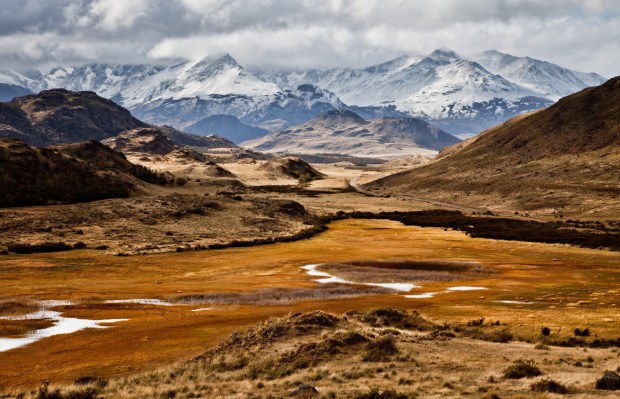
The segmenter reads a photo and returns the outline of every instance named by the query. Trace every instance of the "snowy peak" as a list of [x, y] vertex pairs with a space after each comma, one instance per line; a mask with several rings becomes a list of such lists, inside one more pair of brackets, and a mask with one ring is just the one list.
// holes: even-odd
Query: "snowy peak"
[[38, 91], [53, 88], [65, 88], [75, 91], [87, 90], [112, 99], [127, 107], [164, 99], [200, 98], [212, 95], [226, 95], [230, 94], [252, 96], [270, 95], [279, 92], [278, 86], [261, 80], [237, 63], [230, 54], [225, 53], [207, 56], [200, 60], [192, 62], [185, 62], [169, 66], [102, 64], [85, 65], [77, 67], [55, 68], [45, 75], [37, 82], [33, 83], [28, 87]]
[[592, 73], [583, 73], [564, 68], [552, 63], [527, 57], [517, 57], [493, 50], [489, 50], [472, 57], [492, 73], [501, 75], [511, 81], [531, 90], [540, 96], [546, 97], [552, 100], [557, 100], [562, 97], [572, 94], [586, 87], [602, 84], [606, 80], [602, 76]]
[[453, 51], [448, 49], [438, 49], [427, 55], [427, 59], [428, 58], [432, 59], [441, 63], [451, 63], [461, 59], [462, 58]]

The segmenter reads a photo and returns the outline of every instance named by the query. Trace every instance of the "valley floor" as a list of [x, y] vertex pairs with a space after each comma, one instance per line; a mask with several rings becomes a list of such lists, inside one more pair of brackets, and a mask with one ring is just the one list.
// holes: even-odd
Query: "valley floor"
[[[242, 248], [199, 250], [198, 245], [291, 234], [309, 227], [307, 217], [343, 211], [415, 211], [437, 206], [408, 199], [364, 196], [348, 188], [351, 178], [363, 183], [384, 173], [371, 169], [328, 166], [330, 178], [313, 182], [307, 187], [267, 187], [250, 184], [244, 188], [220, 188], [208, 192], [196, 181], [174, 193], [163, 192], [127, 200], [100, 201], [93, 204], [2, 210], [2, 229], [13, 233], [10, 239], [86, 241], [87, 249], [55, 253], [0, 256], [0, 349], [50, 325], [44, 320], [24, 316], [40, 310], [59, 312], [63, 318], [101, 321], [101, 326], [48, 337], [0, 353], [0, 392], [37, 397], [41, 381], [51, 381], [49, 392], [92, 389], [108, 397], [284, 397], [302, 383], [316, 386], [321, 397], [359, 397], [373, 387], [398, 391], [409, 397], [532, 397], [531, 384], [549, 378], [569, 388], [575, 397], [614, 397], [611, 393], [593, 389], [597, 377], [620, 366], [617, 344], [620, 315], [620, 253], [562, 245], [475, 238], [451, 229], [408, 226], [389, 220], [346, 219], [330, 223], [327, 230], [309, 239]], [[355, 261], [438, 261], [478, 263], [485, 272], [477, 275], [407, 281], [417, 286], [408, 292], [395, 291], [376, 286], [377, 276], [356, 275], [356, 284], [322, 284], [302, 266]], [[374, 325], [358, 315], [385, 308], [404, 309], [411, 318], [416, 310], [424, 320], [422, 329], [391, 322]], [[504, 370], [520, 359], [533, 362], [543, 373], [542, 377], [514, 380], [503, 376]], [[374, 342], [390, 335], [397, 351], [375, 361], [362, 360]], [[307, 212], [291, 213], [290, 200], [301, 202]], [[574, 329], [588, 329], [590, 335], [575, 342]], [[300, 321], [296, 312], [319, 316], [318, 321]], [[365, 340], [344, 340], [343, 332], [357, 333]], [[597, 338], [613, 347], [591, 348]], [[113, 256], [133, 252], [152, 252], [138, 256]], [[248, 354], [242, 363], [228, 364], [243, 354]], [[192, 234], [212, 234], [198, 242]], [[159, 250], [144, 250], [150, 240]], [[323, 270], [337, 276], [338, 266]], [[541, 336], [541, 328], [548, 327], [551, 335]], [[317, 354], [311, 359], [299, 355], [307, 352]], [[106, 250], [93, 249], [102, 243], [110, 247]], [[274, 199], [285, 207], [272, 208]], [[227, 230], [242, 232], [228, 237]], [[136, 230], [122, 232], [122, 225]], [[187, 243], [194, 251], [182, 250]], [[343, 315], [352, 310], [359, 316]], [[557, 346], [584, 345], [589, 348]]]

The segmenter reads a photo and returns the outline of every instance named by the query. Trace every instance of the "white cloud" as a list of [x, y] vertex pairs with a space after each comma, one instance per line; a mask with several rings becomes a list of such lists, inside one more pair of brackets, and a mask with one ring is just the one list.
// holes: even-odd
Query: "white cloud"
[[150, 61], [173, 57], [196, 58], [215, 52], [229, 52], [243, 64], [291, 67], [321, 67], [341, 65], [365, 66], [407, 53], [426, 53], [440, 47], [447, 47], [463, 54], [492, 49], [549, 60], [565, 66], [612, 76], [620, 73], [620, 0], [440, 0], [255, 0], [22, 0], [24, 5], [0, 9], [0, 55], [6, 64], [29, 66], [25, 64], [111, 61], [132, 63]]
[[145, 0], [96, 0], [90, 7], [90, 14], [98, 20], [97, 26], [109, 31], [115, 30], [120, 28], [125, 29], [132, 27], [137, 19], [145, 15], [149, 3]]

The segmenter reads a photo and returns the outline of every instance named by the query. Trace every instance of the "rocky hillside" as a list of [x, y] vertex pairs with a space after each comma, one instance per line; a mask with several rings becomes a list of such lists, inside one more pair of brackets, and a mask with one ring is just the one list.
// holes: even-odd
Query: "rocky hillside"
[[32, 147], [16, 139], [1, 138], [0, 143], [0, 206], [18, 206], [57, 203], [83, 202], [107, 198], [128, 197], [139, 182], [166, 183], [166, 178], [143, 167], [130, 163], [123, 155], [96, 141], [50, 147]]
[[600, 86], [587, 89], [562, 99], [550, 108], [513, 120], [483, 133], [466, 145], [431, 164], [403, 173], [384, 178], [369, 185], [369, 189], [385, 193], [414, 193], [430, 197], [456, 200], [476, 206], [551, 214], [558, 216], [575, 214], [585, 216], [608, 215], [617, 217], [620, 212], [620, 205], [617, 200], [620, 194], [620, 77], [616, 77]]
[[55, 89], [42, 92], [38, 94], [19, 97], [8, 103], [0, 104], [0, 126], [6, 125], [11, 127], [0, 128], [0, 135], [7, 137], [19, 137], [29, 144], [34, 145], [44, 145], [77, 142], [87, 140], [101, 140], [118, 134], [123, 131], [148, 126], [131, 116], [130, 112], [111, 101], [98, 96], [92, 92], [72, 92], [62, 89]]
[[259, 151], [278, 153], [298, 153], [302, 154], [333, 153], [382, 158], [395, 158], [419, 154], [432, 156], [439, 150], [460, 140], [418, 118], [380, 118], [367, 121], [351, 111], [330, 111], [319, 115], [308, 122], [279, 132], [269, 134], [261, 138], [243, 143], [243, 145]]

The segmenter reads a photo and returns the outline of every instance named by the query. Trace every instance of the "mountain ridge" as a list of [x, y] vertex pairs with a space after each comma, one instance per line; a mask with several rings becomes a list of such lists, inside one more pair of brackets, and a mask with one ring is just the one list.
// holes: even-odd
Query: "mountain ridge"
[[[150, 123], [171, 125], [182, 129], [212, 115], [223, 114], [235, 116], [244, 123], [258, 125], [273, 131], [305, 122], [318, 114], [331, 109], [350, 109], [369, 117], [394, 116], [398, 113], [423, 118], [454, 134], [478, 132], [519, 114], [548, 106], [560, 97], [604, 81], [601, 76], [573, 71], [547, 62], [495, 52], [487, 52], [485, 56], [464, 57], [448, 49], [440, 49], [423, 56], [407, 55], [363, 68], [340, 68], [274, 72], [253, 70], [243, 67], [228, 53], [211, 55], [197, 61], [185, 61], [166, 66], [154, 65], [93, 64], [74, 67], [58, 67], [47, 73], [33, 71], [22, 74], [0, 70], [0, 80], [34, 92], [57, 87], [80, 91], [93, 91], [130, 109], [138, 118]], [[558, 83], [554, 85], [554, 77], [558, 77]]]
[[381, 179], [369, 184], [368, 188], [378, 193], [414, 193], [452, 201], [456, 199], [466, 204], [486, 205], [493, 209], [510, 209], [556, 216], [571, 215], [582, 217], [602, 214], [617, 215], [620, 209], [617, 199], [620, 194], [620, 173], [617, 166], [620, 162], [620, 77], [616, 77], [599, 86], [585, 89], [562, 99], [550, 107], [515, 119], [484, 132], [458, 148], [450, 150], [439, 159], [425, 166]]

